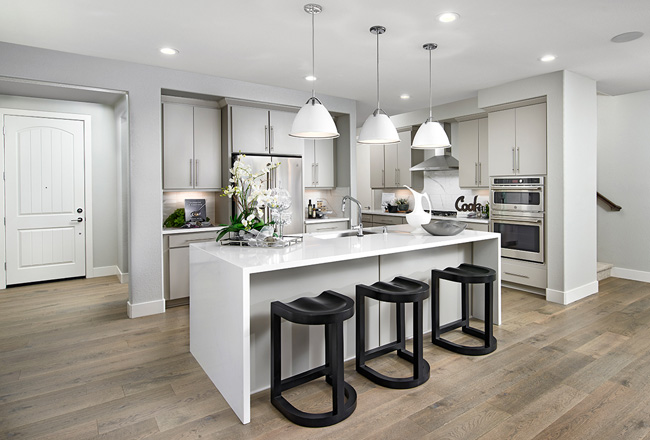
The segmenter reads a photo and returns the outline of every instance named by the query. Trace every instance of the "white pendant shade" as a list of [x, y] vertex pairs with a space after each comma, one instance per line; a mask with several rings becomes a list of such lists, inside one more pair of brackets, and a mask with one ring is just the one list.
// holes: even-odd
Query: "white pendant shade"
[[428, 119], [424, 124], [422, 124], [416, 133], [411, 148], [416, 149], [429, 149], [442, 148], [450, 146], [450, 142], [446, 133], [440, 123]]
[[328, 111], [320, 102], [317, 98], [314, 97], [309, 99], [305, 105], [300, 110], [294, 119], [289, 135], [293, 137], [315, 139], [327, 139], [340, 137], [333, 119]]
[[363, 144], [387, 144], [400, 142], [400, 138], [394, 125], [388, 116], [383, 111], [377, 110], [367, 118], [361, 129], [357, 142]]

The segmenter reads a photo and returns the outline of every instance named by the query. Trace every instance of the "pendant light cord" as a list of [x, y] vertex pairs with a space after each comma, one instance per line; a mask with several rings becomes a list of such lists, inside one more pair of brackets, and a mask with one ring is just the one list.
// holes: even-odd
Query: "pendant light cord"
[[[314, 19], [315, 13], [313, 12], [311, 13], [312, 23], [312, 76], [314, 79], [312, 82], [312, 98], [316, 97], [315, 96], [315, 41], [315, 30]], [[313, 100], [312, 103], [313, 105]]]
[[377, 87], [377, 108], [379, 111], [380, 107], [380, 77], [379, 50], [379, 37], [380, 33], [379, 30], [376, 34], [377, 38]]
[[430, 109], [429, 118], [430, 121], [433, 121], [432, 114], [432, 54], [432, 50], [428, 50], [429, 54], [429, 105]]

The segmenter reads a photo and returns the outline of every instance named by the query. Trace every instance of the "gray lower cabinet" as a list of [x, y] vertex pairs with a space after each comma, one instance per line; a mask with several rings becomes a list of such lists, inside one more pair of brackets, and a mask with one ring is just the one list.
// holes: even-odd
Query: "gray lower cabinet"
[[478, 231], [489, 232], [489, 224], [478, 223], [472, 222], [463, 222], [467, 224], [466, 229], [469, 230], [474, 230]]
[[166, 246], [168, 250], [168, 263], [166, 266], [166, 299], [170, 301], [177, 300], [184, 298], [189, 298], [189, 244], [194, 243], [212, 241], [216, 239], [216, 231], [201, 232], [167, 235]]
[[339, 230], [344, 230], [349, 229], [348, 220], [340, 220], [342, 221], [324, 222], [320, 222], [310, 223], [305, 225], [305, 233], [325, 232], [329, 232]]

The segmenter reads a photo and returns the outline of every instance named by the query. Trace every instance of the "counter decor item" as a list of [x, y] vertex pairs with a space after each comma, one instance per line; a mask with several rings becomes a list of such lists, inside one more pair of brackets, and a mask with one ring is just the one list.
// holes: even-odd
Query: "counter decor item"
[[404, 186], [413, 193], [414, 205], [413, 211], [405, 216], [408, 223], [413, 226], [416, 226], [428, 224], [431, 220], [431, 215], [429, 212], [425, 212], [422, 205], [423, 205], [422, 200], [427, 200], [429, 205], [429, 210], [432, 211], [433, 210], [431, 202], [429, 198], [428, 194], [424, 193], [425, 194], [420, 193], [405, 185]]
[[454, 220], [432, 220], [427, 224], [423, 224], [422, 226], [429, 234], [433, 235], [446, 236], [457, 235], [465, 229], [467, 225], [466, 223]]
[[409, 207], [409, 200], [405, 198], [401, 198], [396, 201], [397, 205], [397, 210], [403, 212], [404, 212], [408, 211]]
[[[239, 154], [230, 171], [231, 176], [229, 180], [230, 185], [223, 189], [223, 195], [233, 199], [236, 209], [230, 220], [230, 224], [224, 224], [225, 228], [220, 231], [216, 240], [220, 241], [226, 234], [235, 233], [241, 238], [240, 231], [249, 232], [253, 230], [258, 231], [271, 222], [265, 222], [263, 208], [273, 203], [277, 203], [272, 194], [270, 189], [266, 189], [266, 184], [270, 171], [278, 167], [281, 163], [267, 163], [261, 171], [253, 172], [251, 166], [242, 161], [245, 155]], [[251, 233], [251, 238], [257, 234]]]

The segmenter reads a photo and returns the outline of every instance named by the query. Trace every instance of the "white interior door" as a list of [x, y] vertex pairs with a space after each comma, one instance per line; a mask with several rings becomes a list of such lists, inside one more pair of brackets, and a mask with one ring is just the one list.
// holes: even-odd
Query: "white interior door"
[[7, 284], [13, 284], [81, 276], [85, 276], [85, 243], [84, 164], [84, 121], [7, 115], [4, 117], [5, 135], [6, 209], [6, 240]]

